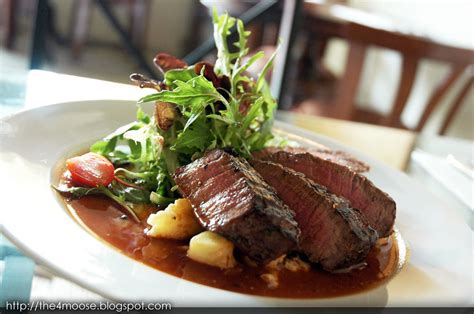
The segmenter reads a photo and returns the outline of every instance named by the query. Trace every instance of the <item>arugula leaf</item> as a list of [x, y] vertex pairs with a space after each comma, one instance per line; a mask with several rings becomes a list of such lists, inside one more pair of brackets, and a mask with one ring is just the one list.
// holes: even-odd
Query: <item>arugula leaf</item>
[[125, 201], [138, 204], [145, 203], [149, 203], [150, 193], [149, 191], [142, 189], [133, 188], [133, 187], [124, 186], [118, 183], [114, 182], [110, 185], [110, 189], [113, 193], [119, 197], [123, 198]]
[[197, 76], [193, 68], [189, 67], [190, 68], [180, 69], [175, 69], [167, 71], [164, 76], [166, 85], [173, 87], [175, 81], [179, 81], [186, 82]]
[[96, 188], [76, 187], [67, 187], [62, 185], [58, 187], [52, 186], [55, 190], [61, 193], [66, 193], [70, 195], [70, 196], [74, 198], [78, 198], [89, 195], [96, 195], [103, 194], [102, 190], [100, 188]]
[[210, 145], [213, 139], [211, 131], [211, 127], [206, 123], [206, 118], [201, 116], [199, 119], [195, 120], [195, 122], [182, 132], [179, 134], [173, 146], [171, 146], [171, 149], [189, 154], [192, 154], [197, 151], [202, 152]]
[[266, 83], [265, 77], [273, 65], [275, 58], [280, 47], [281, 46], [277, 46], [277, 47], [272, 55], [264, 66], [261, 71], [258, 75], [258, 77], [256, 85], [256, 93], [260, 93], [262, 89]]
[[[174, 181], [172, 180], [170, 175], [171, 171], [169, 171], [168, 164], [169, 161], [166, 161], [165, 158], [161, 158], [158, 163], [160, 167], [157, 169], [159, 169], [156, 176], [156, 179], [158, 183], [156, 189], [155, 188], [156, 193], [164, 197], [171, 198], [176, 198], [175, 192], [170, 189], [174, 186]], [[174, 168], [172, 171], [174, 172]]]
[[152, 145], [150, 145], [149, 141], [153, 133], [151, 126], [145, 126], [137, 130], [130, 130], [123, 134], [123, 138], [129, 140], [129, 146], [132, 153], [142, 164], [146, 164], [147, 162], [151, 162], [156, 159]]
[[[113, 153], [116, 151], [117, 145], [120, 139], [123, 139], [123, 134], [130, 130], [139, 128], [140, 123], [139, 121], [136, 121], [120, 127], [100, 141], [98, 141], [91, 145], [90, 150], [92, 152], [100, 154], [105, 156], [113, 162], [113, 161], [118, 155]], [[147, 118], [139, 113], [142, 112], [140, 108], [137, 112], [137, 117], [143, 119]]]
[[247, 48], [247, 43], [249, 35], [250, 37], [251, 32], [249, 31], [245, 31], [244, 25], [242, 20], [238, 19], [237, 20], [237, 29], [239, 36], [239, 41], [233, 44], [238, 48], [239, 48], [238, 57], [241, 58], [245, 57], [248, 53], [249, 52], [249, 48]]
[[145, 142], [148, 138], [148, 128], [142, 127], [142, 128], [134, 130], [130, 130], [124, 133], [123, 136], [124, 139], [132, 140], [139, 143]]
[[227, 43], [231, 28], [235, 25], [236, 19], [226, 14], [219, 16], [215, 7], [213, 10], [214, 38], [217, 49], [217, 59], [215, 65], [215, 69], [217, 74], [222, 74], [230, 77], [231, 66], [231, 62], [240, 54], [230, 52]]
[[[116, 137], [118, 137], [122, 135], [127, 131], [139, 125], [139, 121], [135, 121], [120, 127], [116, 130], [104, 138], [104, 141], [108, 141]], [[141, 117], [141, 110], [138, 106], [137, 113], [137, 117]]]
[[145, 124], [149, 124], [151, 120], [149, 116], [144, 112], [140, 106], [137, 106], [137, 110], [136, 117], [138, 122], [141, 122]]
[[248, 129], [251, 123], [255, 121], [261, 111], [264, 101], [263, 97], [259, 97], [254, 103], [250, 108], [250, 109], [247, 114], [244, 118], [242, 125], [242, 130], [244, 130], [244, 131]]
[[67, 194], [74, 198], [80, 198], [87, 195], [104, 195], [110, 198], [126, 210], [127, 213], [139, 224], [140, 220], [137, 215], [133, 210], [133, 209], [126, 204], [125, 200], [115, 195], [109, 190], [104, 186], [94, 188], [76, 187], [58, 186], [60, 187], [52, 186], [56, 191]]
[[246, 80], [247, 78], [246, 77], [242, 77], [241, 74], [245, 71], [256, 61], [264, 56], [264, 55], [263, 51], [260, 51], [252, 56], [246, 63], [238, 67], [240, 60], [238, 60], [235, 64], [231, 79], [232, 83], [231, 87], [231, 91], [234, 95], [236, 93], [235, 89], [238, 82], [242, 80]]
[[108, 155], [114, 151], [117, 144], [117, 137], [114, 137], [109, 140], [103, 140], [95, 142], [90, 148], [91, 153], [92, 152], [97, 153], [104, 155]]
[[150, 195], [150, 201], [155, 204], [160, 205], [167, 205], [174, 202], [176, 200], [173, 198], [165, 197], [157, 193], [153, 192]]
[[177, 87], [172, 90], [165, 90], [161, 92], [146, 96], [140, 99], [138, 103], [153, 101], [159, 101], [172, 103], [176, 104], [186, 111], [190, 111], [189, 109], [197, 108], [202, 109], [207, 105], [215, 101], [221, 101], [227, 103], [226, 99], [220, 94], [218, 92], [212, 84], [212, 82], [208, 81], [202, 74], [185, 82], [176, 80], [174, 83]]
[[235, 123], [235, 121], [234, 120], [230, 118], [225, 115], [215, 114], [210, 114], [206, 117], [213, 119], [218, 120], [230, 125]]

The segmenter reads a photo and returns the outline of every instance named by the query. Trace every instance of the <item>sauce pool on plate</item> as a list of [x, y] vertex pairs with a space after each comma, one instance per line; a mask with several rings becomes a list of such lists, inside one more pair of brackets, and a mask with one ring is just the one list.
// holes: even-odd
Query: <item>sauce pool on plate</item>
[[119, 206], [109, 199], [101, 196], [86, 196], [76, 200], [64, 199], [69, 210], [78, 221], [97, 237], [111, 245], [127, 256], [152, 267], [180, 278], [213, 287], [248, 294], [273, 297], [298, 298], [319, 298], [340, 296], [360, 292], [380, 285], [392, 277], [400, 268], [403, 263], [404, 253], [404, 247], [400, 236], [396, 233], [392, 234], [385, 243], [379, 242], [368, 255], [365, 267], [344, 273], [329, 273], [319, 269], [317, 265], [312, 265], [310, 270], [294, 272], [284, 269], [278, 272], [279, 283], [278, 287], [270, 288], [260, 276], [270, 272], [263, 266], [252, 267], [242, 263], [233, 269], [223, 270], [193, 261], [186, 256], [188, 242], [154, 238], [149, 237], [144, 233], [147, 227], [146, 218], [156, 207], [151, 206], [143, 210], [139, 224], [124, 215]]

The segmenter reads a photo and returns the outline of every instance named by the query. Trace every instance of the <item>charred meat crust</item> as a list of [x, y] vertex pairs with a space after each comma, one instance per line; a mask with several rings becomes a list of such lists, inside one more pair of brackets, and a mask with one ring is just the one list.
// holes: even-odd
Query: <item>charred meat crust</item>
[[260, 159], [264, 159], [268, 155], [281, 151], [285, 151], [291, 153], [309, 153], [315, 156], [350, 168], [353, 171], [360, 173], [369, 171], [370, 167], [366, 164], [347, 153], [342, 151], [336, 151], [327, 149], [319, 148], [292, 147], [279, 148], [278, 147], [269, 147], [262, 150], [258, 151], [254, 153], [254, 157]]
[[176, 170], [174, 178], [180, 192], [184, 197], [189, 198], [193, 206], [195, 214], [202, 226], [208, 230], [218, 233], [232, 241], [238, 249], [257, 261], [264, 262], [271, 260], [296, 248], [299, 235], [299, 229], [293, 217], [293, 212], [277, 197], [275, 192], [250, 165], [245, 159], [233, 156], [222, 150], [217, 149], [207, 153], [201, 158]]
[[380, 237], [386, 237], [390, 235], [395, 220], [396, 212], [396, 205], [393, 199], [386, 193], [377, 188], [371, 181], [364, 176], [344, 166], [316, 156], [311, 153], [294, 153], [281, 150], [271, 154], [263, 155], [255, 155], [255, 157], [260, 159], [274, 162], [304, 174], [308, 178], [319, 184], [323, 185], [332, 193], [348, 199], [353, 207], [360, 211], [369, 223], [378, 233]]
[[377, 239], [377, 233], [368, 224], [364, 217], [358, 212], [351, 208], [348, 201], [329, 192], [324, 187], [311, 181], [302, 174], [272, 162], [254, 160], [250, 162], [254, 167], [270, 185], [274, 187], [278, 195], [295, 213], [295, 218], [301, 230], [301, 234], [299, 243], [300, 249], [312, 262], [320, 263], [325, 270], [331, 271], [347, 267], [363, 261]]

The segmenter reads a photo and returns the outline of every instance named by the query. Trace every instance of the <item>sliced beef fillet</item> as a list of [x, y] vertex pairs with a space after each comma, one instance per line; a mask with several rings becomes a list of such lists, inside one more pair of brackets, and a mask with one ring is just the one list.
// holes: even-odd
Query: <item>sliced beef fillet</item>
[[377, 238], [377, 234], [360, 213], [352, 209], [348, 201], [329, 192], [323, 187], [315, 183], [300, 173], [272, 162], [255, 160], [250, 163], [260, 174], [266, 182], [275, 188], [280, 199], [295, 212], [295, 219], [300, 227], [301, 233], [299, 244], [300, 248], [312, 262], [320, 263], [324, 269], [330, 271], [351, 266], [364, 260]]
[[354, 157], [347, 153], [342, 151], [334, 151], [329, 149], [319, 148], [290, 147], [281, 148], [279, 147], [269, 147], [254, 153], [255, 158], [264, 159], [268, 155], [273, 154], [280, 151], [285, 151], [291, 153], [309, 153], [317, 157], [339, 164], [347, 167], [356, 172], [367, 172], [370, 168], [368, 165], [358, 160]]
[[311, 180], [326, 187], [330, 192], [343, 197], [349, 200], [352, 206], [361, 212], [370, 224], [378, 233], [379, 237], [385, 237], [389, 235], [392, 229], [394, 223], [396, 212], [396, 205], [393, 199], [387, 194], [379, 189], [368, 179], [364, 176], [351, 170], [349, 168], [325, 159], [321, 158], [310, 153], [294, 153], [286, 151], [281, 151], [259, 157], [261, 159], [277, 163], [301, 173], [305, 174]]
[[174, 175], [174, 179], [182, 195], [190, 200], [193, 206], [195, 214], [204, 228], [217, 233], [231, 240], [239, 250], [256, 260], [262, 262], [266, 262], [296, 249], [300, 231], [294, 218], [294, 213], [277, 197], [276, 193], [249, 164], [245, 159], [236, 157], [222, 150], [214, 150], [207, 153], [201, 158], [187, 165], [177, 169]]

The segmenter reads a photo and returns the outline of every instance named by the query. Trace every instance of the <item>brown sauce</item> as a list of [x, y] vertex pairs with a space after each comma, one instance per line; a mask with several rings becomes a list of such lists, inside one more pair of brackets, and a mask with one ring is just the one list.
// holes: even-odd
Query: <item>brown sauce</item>
[[149, 213], [156, 209], [150, 207], [141, 215], [142, 222], [138, 224], [125, 217], [118, 206], [112, 201], [102, 196], [87, 196], [77, 200], [66, 200], [67, 206], [73, 215], [94, 234], [126, 255], [156, 269], [186, 280], [222, 289], [249, 294], [274, 297], [301, 298], [312, 298], [333, 297], [355, 293], [375, 287], [385, 282], [399, 270], [399, 249], [394, 236], [390, 237], [388, 243], [376, 245], [369, 255], [366, 261], [366, 267], [345, 273], [334, 274], [323, 271], [314, 264], [309, 271], [290, 272], [284, 269], [279, 272], [279, 287], [271, 289], [259, 276], [269, 271], [262, 266], [253, 267], [240, 263], [238, 267], [230, 270], [223, 270], [193, 261], [186, 257], [187, 241], [182, 242], [164, 239], [150, 238], [145, 235], [144, 230], [147, 226], [146, 219]]

